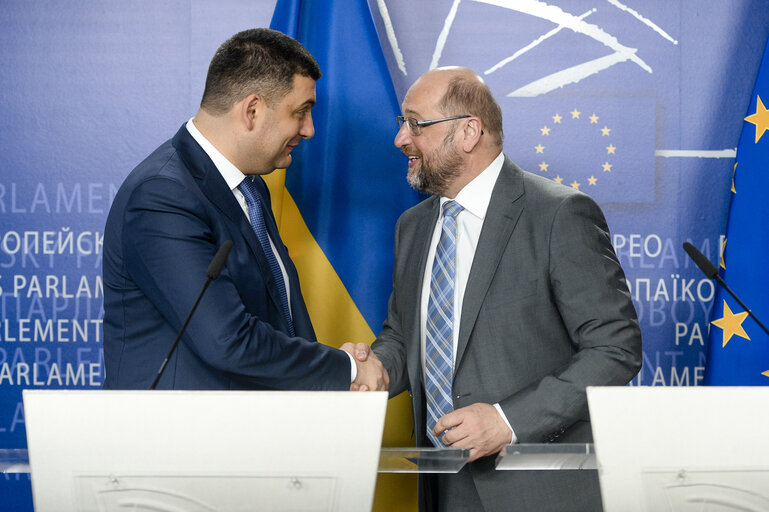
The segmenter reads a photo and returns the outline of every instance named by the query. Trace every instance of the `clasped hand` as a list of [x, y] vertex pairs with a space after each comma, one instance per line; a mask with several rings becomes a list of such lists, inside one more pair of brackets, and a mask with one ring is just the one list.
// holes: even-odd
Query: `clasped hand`
[[370, 350], [370, 346], [364, 343], [353, 344], [348, 342], [342, 345], [340, 348], [352, 355], [356, 362], [357, 368], [357, 376], [355, 381], [351, 385], [350, 390], [355, 391], [384, 391], [388, 389], [389, 385], [389, 375], [376, 355]]
[[469, 406], [457, 409], [445, 415], [438, 420], [432, 433], [437, 437], [442, 435], [442, 442], [447, 446], [453, 448], [468, 449], [470, 454], [469, 463], [481, 457], [497, 453], [512, 440], [512, 432], [493, 405], [485, 403], [476, 403]]

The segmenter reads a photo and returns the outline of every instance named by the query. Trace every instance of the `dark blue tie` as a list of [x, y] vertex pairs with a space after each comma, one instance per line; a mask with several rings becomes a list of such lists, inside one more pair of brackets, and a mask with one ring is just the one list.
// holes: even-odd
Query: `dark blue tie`
[[283, 313], [289, 328], [289, 334], [294, 337], [295, 334], [292, 319], [290, 313], [284, 279], [276, 256], [271, 246], [266, 226], [259, 192], [251, 177], [246, 177], [238, 187], [244, 195], [247, 203], [250, 222], [253, 229], [266, 257], [277, 287], [279, 292]]

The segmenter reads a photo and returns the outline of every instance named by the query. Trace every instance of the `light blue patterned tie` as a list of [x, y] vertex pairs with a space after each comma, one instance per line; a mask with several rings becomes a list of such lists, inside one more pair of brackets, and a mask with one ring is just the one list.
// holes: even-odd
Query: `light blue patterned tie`
[[443, 207], [442, 231], [437, 246], [431, 274], [430, 290], [427, 309], [425, 353], [425, 384], [427, 411], [426, 429], [428, 437], [436, 447], [446, 447], [439, 439], [431, 433], [438, 420], [453, 409], [452, 393], [453, 371], [454, 286], [456, 253], [457, 215], [464, 209], [454, 201], [447, 201]]
[[244, 195], [248, 206], [248, 212], [251, 225], [261, 246], [266, 257], [277, 287], [279, 292], [283, 313], [289, 327], [289, 335], [294, 336], [294, 328], [290, 313], [287, 296], [284, 278], [275, 254], [271, 247], [262, 209], [262, 204], [260, 198], [260, 194], [258, 190], [250, 177], [246, 177], [238, 187]]

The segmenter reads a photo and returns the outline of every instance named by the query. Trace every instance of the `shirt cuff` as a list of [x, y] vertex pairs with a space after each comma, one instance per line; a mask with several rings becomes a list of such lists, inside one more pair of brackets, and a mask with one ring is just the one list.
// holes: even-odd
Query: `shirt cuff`
[[343, 351], [346, 355], [347, 354], [350, 360], [351, 366], [351, 383], [355, 381], [357, 377], [357, 365], [355, 360], [351, 354], [349, 352]]
[[501, 417], [507, 426], [510, 430], [511, 434], [511, 440], [509, 444], [513, 444], [517, 443], [517, 437], [515, 433], [500, 406], [498, 403], [495, 403], [494, 406]]

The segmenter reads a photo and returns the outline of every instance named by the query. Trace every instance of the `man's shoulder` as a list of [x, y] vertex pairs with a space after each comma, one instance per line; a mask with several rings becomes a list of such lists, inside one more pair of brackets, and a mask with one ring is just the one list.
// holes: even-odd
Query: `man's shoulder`
[[565, 202], [579, 201], [595, 202], [586, 194], [569, 186], [558, 183], [551, 179], [522, 169], [507, 159], [501, 175], [509, 182], [517, 182], [526, 204], [540, 208], [557, 208]]
[[133, 188], [148, 180], [155, 178], [164, 178], [176, 181], [186, 181], [191, 178], [190, 170], [185, 163], [178, 150], [173, 143], [173, 139], [170, 139], [159, 146], [135, 167], [126, 178], [121, 188]]
[[440, 201], [438, 196], [431, 196], [411, 207], [402, 213], [399, 219], [398, 223], [421, 222], [427, 217], [431, 216], [436, 206], [436, 202]]
[[182, 196], [187, 196], [186, 190], [195, 191], [192, 195], [197, 196], [196, 192], [198, 187], [190, 170], [173, 143], [173, 139], [169, 139], [158, 147], [135, 167], [127, 176], [119, 188], [110, 210], [110, 218], [117, 212], [123, 213], [131, 203], [148, 201], [160, 194], [166, 194], [168, 200], [180, 200]]
[[544, 198], [561, 199], [582, 193], [568, 186], [560, 184], [551, 179], [525, 170], [521, 168], [507, 159], [502, 172], [507, 172], [510, 176], [517, 177], [521, 182], [525, 193]]

